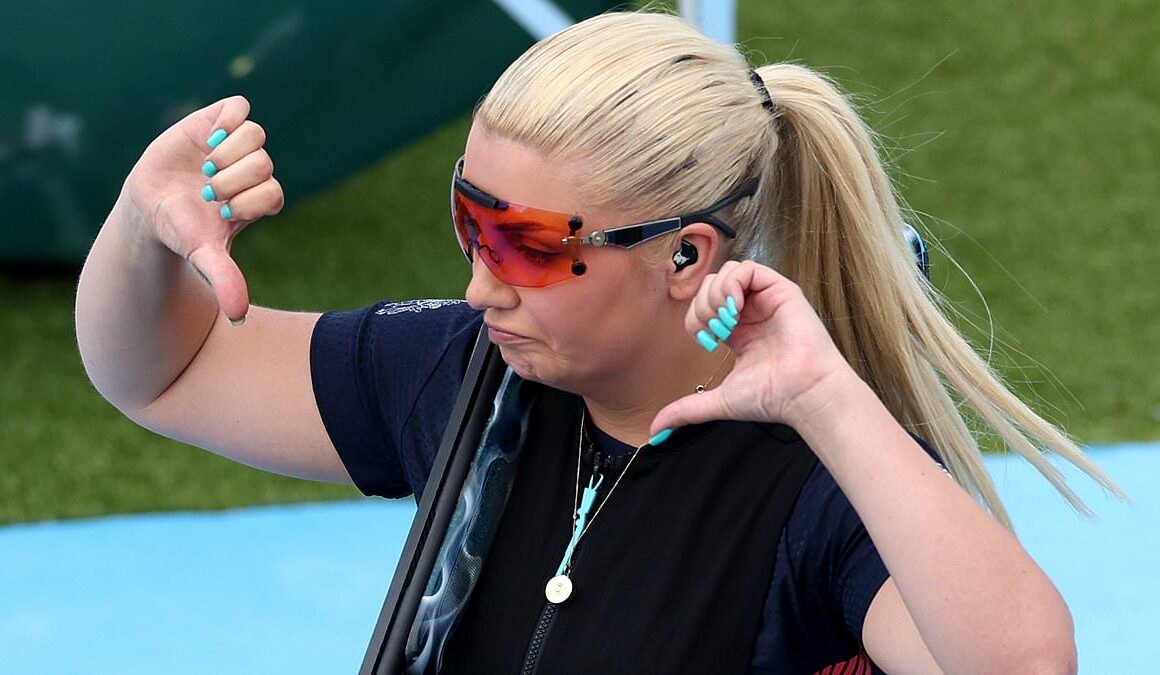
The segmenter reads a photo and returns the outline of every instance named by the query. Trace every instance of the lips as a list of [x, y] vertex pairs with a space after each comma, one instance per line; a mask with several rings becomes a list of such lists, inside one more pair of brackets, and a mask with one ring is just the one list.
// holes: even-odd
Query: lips
[[489, 323], [485, 323], [488, 329], [489, 334], [489, 338], [492, 342], [499, 343], [506, 343], [530, 340], [527, 336], [494, 325]]

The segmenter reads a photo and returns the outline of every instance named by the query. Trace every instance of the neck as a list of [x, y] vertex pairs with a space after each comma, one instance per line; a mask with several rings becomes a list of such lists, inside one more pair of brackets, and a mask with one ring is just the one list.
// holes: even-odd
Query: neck
[[[639, 447], [649, 440], [649, 428], [658, 411], [673, 401], [688, 395], [694, 395], [697, 385], [706, 385], [707, 390], [716, 387], [725, 377], [733, 365], [733, 355], [723, 347], [710, 354], [693, 344], [676, 349], [678, 353], [667, 358], [639, 361], [636, 366], [625, 370], [614, 381], [583, 394], [590, 419], [601, 430], [624, 443]], [[680, 367], [674, 367], [674, 363], [684, 364]]]

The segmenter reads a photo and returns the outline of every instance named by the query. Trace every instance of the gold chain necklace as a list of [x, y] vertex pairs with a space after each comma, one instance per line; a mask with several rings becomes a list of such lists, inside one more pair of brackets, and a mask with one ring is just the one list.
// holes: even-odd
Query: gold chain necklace
[[698, 394], [704, 393], [713, 382], [713, 381], [721, 371], [721, 370], [728, 361], [730, 356], [732, 355], [732, 351], [727, 349], [724, 357], [711, 377], [704, 384], [698, 384], [693, 391]]

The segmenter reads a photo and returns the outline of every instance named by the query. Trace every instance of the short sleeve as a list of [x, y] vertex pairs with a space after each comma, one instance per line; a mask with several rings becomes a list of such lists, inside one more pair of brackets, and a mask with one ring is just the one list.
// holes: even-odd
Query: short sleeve
[[870, 600], [861, 600], [858, 596], [872, 597], [888, 575], [854, 510], [821, 462], [817, 462], [803, 485], [779, 539], [777, 557], [749, 672], [753, 675], [770, 673], [831, 673], [861, 652], [861, 623]]
[[396, 498], [421, 491], [464, 373], [467, 359], [481, 324], [481, 315], [460, 300], [417, 300], [397, 303], [383, 302], [358, 310], [323, 313], [313, 330], [310, 348], [311, 377], [317, 406], [326, 429], [356, 487], [365, 494]]
[[[860, 640], [867, 610], [889, 574], [861, 519], [830, 473], [820, 462], [804, 487], [788, 526], [791, 540], [797, 538], [800, 545], [791, 547], [791, 565], [799, 570], [801, 575], [811, 577], [809, 585], [820, 595], [839, 617], [851, 637]], [[941, 466], [937, 454], [920, 438], [914, 437], [921, 447]]]
[[827, 537], [812, 537], [802, 550], [803, 556], [823, 561], [819, 568], [818, 589], [826, 599], [828, 605], [839, 615], [844, 626], [851, 636], [860, 640], [864, 619], [870, 604], [889, 574], [859, 516], [827, 470], [819, 463], [811, 479], [810, 492], [802, 495], [808, 502], [802, 514], [815, 522], [795, 524], [814, 528], [818, 532], [829, 532]]

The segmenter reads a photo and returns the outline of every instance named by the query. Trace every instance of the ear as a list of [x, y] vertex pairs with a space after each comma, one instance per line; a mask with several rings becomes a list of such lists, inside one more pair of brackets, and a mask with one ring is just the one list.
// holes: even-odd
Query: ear
[[[716, 260], [720, 251], [722, 234], [710, 225], [705, 223], [693, 223], [680, 230], [680, 237], [673, 240], [672, 250], [668, 251], [666, 257], [670, 259], [667, 269], [667, 278], [670, 298], [687, 303], [696, 295], [705, 277], [717, 270]], [[680, 240], [684, 240], [697, 249], [697, 261], [678, 270], [671, 261], [671, 257], [680, 250]]]

